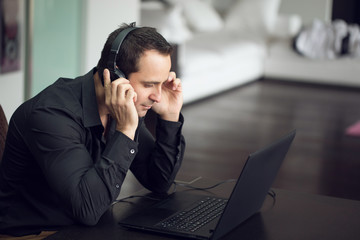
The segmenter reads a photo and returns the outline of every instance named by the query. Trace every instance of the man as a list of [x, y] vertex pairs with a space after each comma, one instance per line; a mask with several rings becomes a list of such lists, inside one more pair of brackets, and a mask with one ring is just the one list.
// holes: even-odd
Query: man
[[[60, 227], [77, 223], [93, 226], [119, 195], [122, 184], [128, 170], [132, 171], [141, 184], [151, 191], [163, 193], [169, 189], [181, 164], [185, 147], [184, 139], [181, 133], [183, 118], [180, 112], [183, 103], [181, 83], [174, 72], [170, 72], [171, 65], [170, 54], [173, 48], [165, 39], [152, 28], [137, 28], [128, 34], [122, 44], [116, 62], [116, 67], [122, 70], [126, 78], [111, 79], [107, 64], [112, 43], [119, 33], [132, 26], [124, 25], [109, 35], [97, 67], [85, 75], [74, 79], [61, 78], [33, 98], [21, 105], [15, 112], [10, 121], [6, 145], [0, 171], [0, 230], [1, 234], [24, 235], [49, 230], [56, 230]], [[143, 124], [143, 119], [150, 108], [158, 115], [155, 140]]]

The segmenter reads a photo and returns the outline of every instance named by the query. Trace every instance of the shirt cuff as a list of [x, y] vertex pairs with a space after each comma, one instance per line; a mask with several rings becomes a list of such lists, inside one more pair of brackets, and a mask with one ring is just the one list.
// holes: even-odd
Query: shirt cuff
[[110, 140], [106, 143], [106, 147], [103, 153], [103, 157], [107, 159], [111, 162], [116, 162], [122, 169], [127, 170], [128, 170], [130, 166], [138, 151], [138, 143], [135, 142], [124, 134], [116, 130]]
[[180, 121], [176, 122], [164, 120], [159, 117], [158, 116], [156, 131], [156, 139], [168, 144], [168, 145], [175, 146], [179, 145], [179, 141], [181, 136], [182, 128], [184, 122], [184, 118], [182, 114], [180, 112], [179, 120]]

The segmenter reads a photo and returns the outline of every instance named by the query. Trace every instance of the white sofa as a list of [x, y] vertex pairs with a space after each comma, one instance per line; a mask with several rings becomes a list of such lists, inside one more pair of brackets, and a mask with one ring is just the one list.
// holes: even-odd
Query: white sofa
[[220, 31], [215, 34], [211, 33], [205, 33], [196, 36], [185, 44], [180, 46], [179, 50], [182, 57], [179, 65], [180, 75], [183, 83], [184, 95], [184, 102], [190, 102], [208, 96], [244, 83], [258, 79], [263, 75], [264, 67], [264, 61], [267, 54], [266, 44], [263, 39], [225, 31]]
[[360, 72], [360, 68], [355, 67], [360, 61], [348, 58], [337, 60], [310, 60], [296, 54], [291, 47], [291, 38], [301, 29], [301, 19], [296, 14], [285, 16], [278, 13], [281, 0], [167, 0], [167, 6], [158, 2], [143, 2], [141, 12], [141, 25], [156, 27], [169, 41], [178, 45], [178, 73], [182, 79], [184, 96], [184, 102], [188, 103], [249, 82], [265, 77], [302, 81], [314, 81], [333, 84], [341, 84], [351, 86], [360, 86], [360, 82], [357, 77]]
[[327, 84], [337, 86], [360, 87], [360, 58], [342, 57], [335, 60], [325, 59], [311, 59], [300, 56], [293, 51], [289, 39], [284, 39], [271, 42], [268, 46], [268, 53], [265, 64], [264, 72], [264, 76], [270, 78], [285, 79], [288, 81], [300, 81], [314, 83]]

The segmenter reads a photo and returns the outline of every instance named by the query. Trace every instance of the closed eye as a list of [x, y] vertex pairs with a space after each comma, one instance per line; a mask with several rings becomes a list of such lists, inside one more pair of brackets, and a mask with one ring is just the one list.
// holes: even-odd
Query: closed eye
[[154, 84], [152, 83], [147, 83], [143, 85], [146, 87], [144, 88], [150, 88], [154, 86]]
[[147, 88], [151, 88], [155, 86], [162, 85], [165, 83], [163, 82], [144, 82], [144, 87]]

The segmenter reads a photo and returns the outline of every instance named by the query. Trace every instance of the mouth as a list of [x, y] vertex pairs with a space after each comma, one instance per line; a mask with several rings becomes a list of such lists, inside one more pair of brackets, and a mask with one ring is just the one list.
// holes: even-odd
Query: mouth
[[152, 105], [141, 105], [147, 110], [151, 109]]

